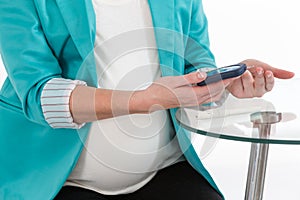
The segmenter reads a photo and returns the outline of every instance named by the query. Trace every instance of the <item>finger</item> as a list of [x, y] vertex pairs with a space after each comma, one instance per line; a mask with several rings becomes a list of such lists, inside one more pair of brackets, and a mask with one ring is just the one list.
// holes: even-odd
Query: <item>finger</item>
[[188, 85], [193, 85], [198, 83], [206, 79], [206, 73], [204, 72], [197, 72], [199, 71], [180, 76], [168, 77], [167, 81], [172, 84], [173, 87], [178, 87]]
[[245, 97], [243, 98], [249, 97], [253, 97], [254, 90], [254, 86], [253, 84], [254, 80], [252, 74], [248, 71], [246, 71], [241, 77], [241, 84], [242, 90], [241, 94], [237, 94], [238, 97]]
[[276, 68], [271, 69], [273, 70], [269, 70], [273, 72], [274, 76], [275, 77], [281, 79], [288, 79], [292, 78], [295, 74], [293, 72], [289, 71]]
[[246, 61], [245, 64], [247, 65], [247, 69], [252, 72], [251, 70], [252, 68], [261, 67], [265, 70], [263, 71], [272, 71], [274, 75], [274, 77], [281, 79], [287, 79], [291, 78], [295, 75], [294, 73], [290, 71], [277, 68], [273, 67], [266, 63], [256, 60], [251, 59], [251, 62]]
[[180, 95], [177, 96], [181, 98], [177, 98], [178, 102], [179, 102], [180, 106], [196, 106], [203, 103], [204, 101], [224, 92], [224, 87], [219, 85], [222, 85], [220, 84], [219, 84], [212, 87], [202, 86], [203, 87], [197, 86], [192, 86], [194, 87], [188, 86], [183, 86], [176, 89], [176, 93]]
[[195, 93], [197, 96], [199, 102], [204, 101], [215, 96], [223, 93], [226, 87], [225, 86], [222, 81], [215, 83], [207, 85], [208, 86], [204, 86], [198, 87], [200, 86], [196, 86], [192, 89], [194, 89]]
[[265, 84], [266, 91], [271, 91], [273, 89], [275, 81], [274, 78], [273, 73], [270, 71], [266, 71], [265, 74], [266, 86]]
[[286, 70], [278, 68], [273, 67], [265, 63], [261, 63], [256, 66], [261, 67], [266, 71], [271, 71], [273, 73], [274, 77], [281, 79], [289, 79], [293, 77], [295, 75], [294, 72], [293, 72]]
[[226, 86], [230, 86], [228, 85], [235, 83], [233, 82], [238, 82], [240, 80], [240, 76], [236, 77], [223, 80], [223, 84], [226, 89], [228, 87]]
[[266, 92], [266, 83], [265, 79], [264, 72], [263, 68], [259, 67], [256, 67], [255, 72], [252, 74], [254, 78], [254, 91], [253, 96], [260, 97]]
[[200, 104], [204, 104], [214, 102], [220, 101], [223, 96], [223, 93], [219, 93], [213, 96], [208, 97], [204, 100], [201, 102], [198, 103]]
[[213, 97], [222, 95], [226, 87], [229, 83], [229, 79], [228, 81], [221, 81], [204, 86], [182, 86], [177, 88], [176, 91], [181, 97], [181, 98], [177, 100], [179, 101], [181, 106], [194, 106], [202, 103], [208, 99], [210, 99]]
[[228, 84], [229, 84], [228, 81], [219, 81], [214, 83], [212, 83], [204, 86], [196, 87], [199, 89], [203, 89], [207, 94], [214, 95], [223, 91], [224, 91]]
[[238, 97], [242, 97], [243, 93], [244, 93], [244, 89], [242, 81], [242, 79], [240, 78], [236, 80], [226, 88], [235, 96]]

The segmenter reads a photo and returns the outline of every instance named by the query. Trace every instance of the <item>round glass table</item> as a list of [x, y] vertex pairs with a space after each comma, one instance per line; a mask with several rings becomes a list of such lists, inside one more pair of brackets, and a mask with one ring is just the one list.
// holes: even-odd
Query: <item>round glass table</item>
[[176, 118], [180, 126], [194, 133], [216, 138], [232, 140], [243, 142], [252, 142], [251, 148], [245, 196], [245, 200], [259, 200], [263, 198], [263, 193], [268, 154], [269, 144], [277, 144], [300, 145], [300, 95], [297, 94], [300, 84], [300, 79], [295, 78], [288, 80], [277, 80], [274, 89], [270, 92], [266, 94], [261, 98], [239, 99], [229, 95], [225, 102], [220, 106], [205, 110], [198, 108], [179, 108], [176, 114]]

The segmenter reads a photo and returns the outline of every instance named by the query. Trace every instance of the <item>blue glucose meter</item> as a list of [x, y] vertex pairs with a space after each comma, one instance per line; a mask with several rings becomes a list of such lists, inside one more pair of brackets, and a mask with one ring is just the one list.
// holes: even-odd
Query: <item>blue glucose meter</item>
[[200, 82], [196, 85], [201, 86], [202, 86], [222, 80], [230, 78], [233, 78], [241, 75], [247, 70], [247, 66], [245, 64], [241, 63], [237, 64], [236, 64], [219, 68], [206, 72], [207, 73], [207, 77], [204, 81]]

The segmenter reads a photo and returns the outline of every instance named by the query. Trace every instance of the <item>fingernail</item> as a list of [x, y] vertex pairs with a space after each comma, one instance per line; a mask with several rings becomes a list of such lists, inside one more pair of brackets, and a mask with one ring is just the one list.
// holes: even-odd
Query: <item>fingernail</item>
[[263, 70], [259, 69], [257, 71], [258, 75], [262, 75], [263, 74]]

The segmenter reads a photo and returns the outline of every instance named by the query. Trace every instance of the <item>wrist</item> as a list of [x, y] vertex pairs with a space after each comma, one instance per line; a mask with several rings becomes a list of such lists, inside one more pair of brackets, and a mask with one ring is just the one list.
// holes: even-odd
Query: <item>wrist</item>
[[137, 91], [133, 92], [133, 93], [130, 99], [130, 114], [137, 113], [143, 114], [155, 112], [155, 111], [167, 109], [166, 107], [161, 104], [161, 99], [160, 97], [155, 90], [149, 90], [149, 87], [148, 89]]
[[138, 113], [143, 114], [149, 113], [151, 112], [151, 108], [153, 104], [152, 96], [147, 94], [147, 91], [145, 90], [137, 90], [139, 91], [135, 91], [130, 95], [129, 104], [129, 113], [132, 114]]

